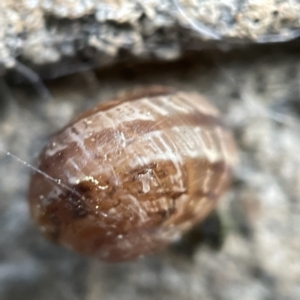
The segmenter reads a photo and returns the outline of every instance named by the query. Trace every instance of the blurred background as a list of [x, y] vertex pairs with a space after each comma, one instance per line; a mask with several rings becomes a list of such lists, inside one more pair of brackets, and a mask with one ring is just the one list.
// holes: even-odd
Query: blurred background
[[[0, 256], [0, 300], [40, 300], [152, 299], [207, 300], [300, 300], [300, 86], [300, 40], [298, 39], [299, 9], [297, 2], [263, 1], [146, 1], [50, 1], [41, 3], [23, 0], [15, 4], [5, 0], [0, 5]], [[186, 91], [195, 90], [202, 94], [220, 109], [236, 140], [239, 153], [239, 162], [234, 171], [232, 184], [211, 216], [176, 244], [159, 254], [126, 263], [113, 265], [82, 257], [52, 244], [43, 238], [30, 220], [27, 203], [27, 191], [31, 170], [24, 162], [32, 165], [48, 137], [68, 122], [73, 116], [101, 101], [109, 100], [126, 91], [154, 84], [173, 86]], [[7, 155], [8, 151], [17, 157]]]

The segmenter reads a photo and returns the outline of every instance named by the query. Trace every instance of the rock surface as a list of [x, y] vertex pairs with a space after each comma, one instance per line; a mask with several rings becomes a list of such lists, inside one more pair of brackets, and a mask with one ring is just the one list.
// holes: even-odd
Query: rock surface
[[[300, 140], [299, 136], [300, 116], [299, 84], [300, 76], [299, 41], [289, 44], [258, 46], [227, 52], [210, 51], [192, 54], [177, 62], [138, 64], [128, 63], [98, 70], [90, 70], [46, 82], [43, 90], [49, 89], [52, 97], [44, 100], [32, 86], [17, 86], [7, 82], [7, 78], [1, 80], [0, 123], [0, 283], [0, 300], [42, 299], [71, 300], [126, 299], [130, 300], [156, 299], [259, 300], [300, 300]], [[219, 107], [233, 131], [239, 148], [240, 162], [235, 170], [233, 186], [222, 200], [217, 210], [222, 230], [216, 230], [217, 221], [205, 226], [210, 239], [218, 234], [224, 242], [217, 251], [205, 243], [195, 246], [193, 255], [188, 246], [183, 249], [186, 255], [170, 249], [158, 255], [119, 265], [110, 265], [84, 258], [53, 245], [42, 237], [29, 220], [26, 198], [30, 168], [4, 152], [8, 151], [30, 163], [34, 161], [47, 137], [60, 128], [75, 114], [100, 101], [106, 100], [123, 91], [158, 83], [186, 90], [195, 90], [203, 94]]]
[[[152, 58], [167, 60], [180, 57], [185, 51], [192, 48], [217, 47], [235, 48], [238, 44], [248, 42], [256, 42], [260, 43], [289, 40], [299, 36], [299, 23], [300, 5], [298, 1], [270, 0], [245, 0], [209, 0], [98, 0], [2, 0], [0, 4], [0, 68], [5, 69], [14, 68], [30, 77], [30, 73], [20, 62], [30, 66], [40, 72], [38, 66], [46, 66], [50, 64], [57, 64], [62, 61], [67, 65], [61, 73], [71, 72], [75, 60], [78, 65], [89, 60], [98, 65], [104, 65], [126, 56], [135, 57], [139, 59]], [[65, 63], [67, 59], [72, 59], [72, 62]]]

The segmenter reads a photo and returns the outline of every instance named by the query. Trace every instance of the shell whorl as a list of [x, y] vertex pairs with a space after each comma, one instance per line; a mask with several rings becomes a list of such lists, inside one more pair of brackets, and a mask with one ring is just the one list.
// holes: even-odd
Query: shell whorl
[[59, 180], [62, 185], [53, 183], [37, 173], [33, 175], [30, 186], [29, 198], [32, 216], [47, 237], [81, 253], [110, 261], [119, 261], [131, 259], [140, 255], [154, 252], [164, 247], [206, 216], [214, 206], [217, 200], [227, 187], [230, 179], [230, 171], [235, 159], [235, 149], [231, 134], [221, 119], [217, 110], [197, 93], [188, 93], [165, 88], [153, 88], [145, 92], [140, 92], [115, 101], [101, 104], [82, 114], [53, 137], [44, 148], [39, 158], [38, 169]]

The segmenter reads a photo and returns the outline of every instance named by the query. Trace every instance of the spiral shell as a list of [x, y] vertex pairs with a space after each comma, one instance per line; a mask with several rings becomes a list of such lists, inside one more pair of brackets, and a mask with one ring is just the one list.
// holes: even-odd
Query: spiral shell
[[153, 87], [107, 103], [103, 103], [83, 113], [59, 132], [53, 136], [41, 152], [37, 166], [40, 171], [32, 175], [29, 192], [29, 199], [31, 215], [43, 233], [52, 240], [85, 255], [93, 256], [108, 261], [124, 261], [146, 254], [156, 252], [180, 237], [183, 233], [205, 217], [215, 205], [216, 201], [227, 187], [230, 179], [230, 171], [235, 159], [235, 147], [230, 133], [221, 119], [217, 110], [197, 93], [182, 92], [169, 88]]

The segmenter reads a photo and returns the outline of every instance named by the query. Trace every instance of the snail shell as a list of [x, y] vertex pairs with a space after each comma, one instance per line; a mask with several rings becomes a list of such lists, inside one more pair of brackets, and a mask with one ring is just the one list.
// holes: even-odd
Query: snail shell
[[132, 259], [141, 255], [156, 252], [180, 237], [183, 233], [205, 217], [213, 208], [217, 200], [227, 187], [230, 179], [230, 170], [235, 159], [235, 147], [230, 133], [221, 119], [217, 110], [198, 94], [182, 92], [170, 88], [152, 87], [151, 89], [140, 91], [118, 100], [100, 104], [82, 114], [53, 136], [41, 152], [37, 166], [40, 171], [32, 175], [29, 192], [29, 199], [31, 215], [43, 233], [52, 240], [85, 255], [93, 256], [108, 261], [122, 261]]

